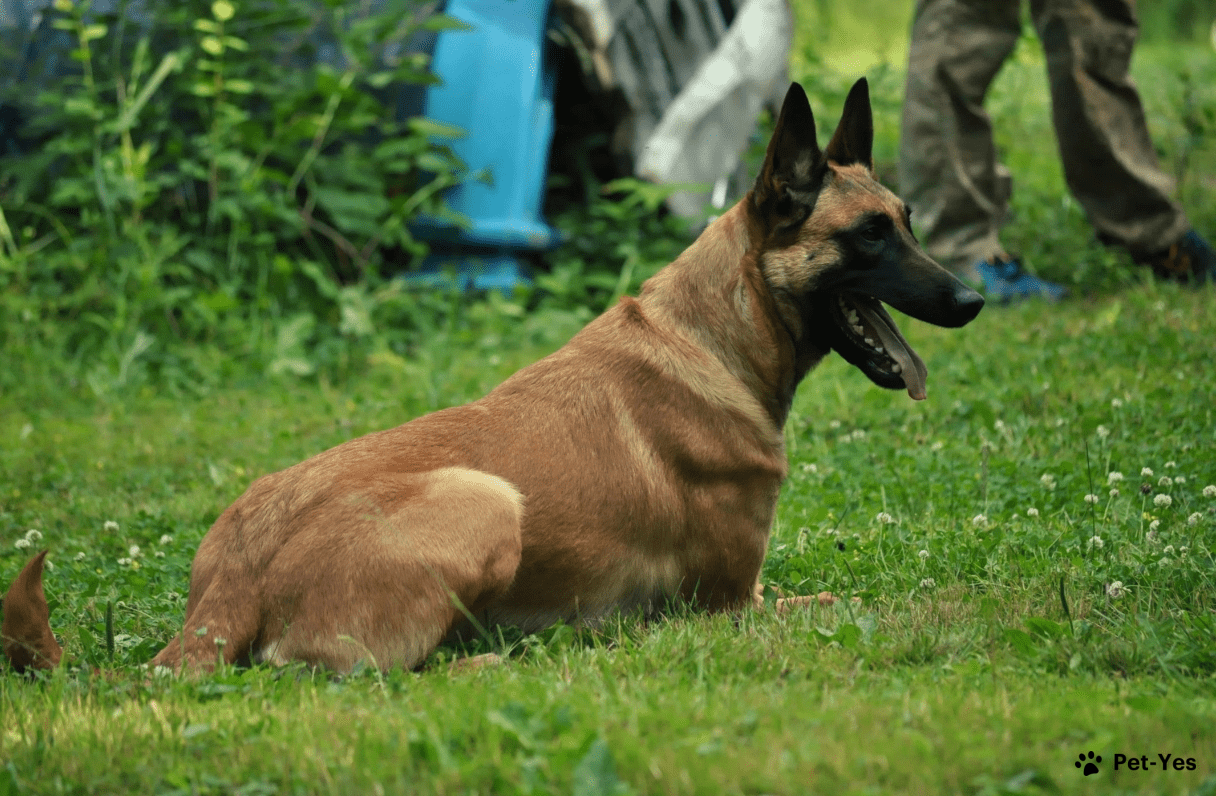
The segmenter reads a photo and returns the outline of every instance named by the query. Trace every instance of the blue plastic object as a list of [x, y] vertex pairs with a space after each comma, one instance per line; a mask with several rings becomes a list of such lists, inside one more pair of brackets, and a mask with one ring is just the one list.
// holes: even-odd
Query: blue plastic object
[[428, 88], [424, 109], [426, 117], [465, 129], [468, 135], [447, 143], [474, 173], [488, 168], [491, 178], [490, 185], [473, 180], [452, 188], [445, 196], [448, 206], [472, 220], [467, 230], [443, 224], [435, 219], [422, 219], [413, 226], [414, 235], [431, 243], [434, 253], [419, 272], [404, 276], [408, 283], [424, 285], [451, 284], [442, 276], [441, 264], [454, 262], [462, 287], [503, 288], [531, 280], [513, 253], [547, 250], [560, 242], [560, 233], [545, 222], [540, 213], [554, 124], [553, 99], [557, 70], [546, 45], [545, 30], [551, 0], [450, 0], [443, 12], [472, 26], [471, 30], [448, 30], [438, 35], [431, 67], [444, 83]]

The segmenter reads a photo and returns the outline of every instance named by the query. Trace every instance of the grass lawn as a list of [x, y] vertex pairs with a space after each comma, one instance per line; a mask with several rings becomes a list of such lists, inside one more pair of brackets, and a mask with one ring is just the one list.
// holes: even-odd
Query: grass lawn
[[[780, 503], [764, 579], [790, 592], [832, 590], [860, 600], [787, 617], [678, 615], [647, 623], [628, 616], [593, 633], [563, 627], [481, 643], [509, 656], [504, 667], [450, 673], [445, 649], [423, 673], [361, 671], [342, 680], [297, 668], [228, 670], [194, 682], [154, 676], [140, 667], [180, 626], [191, 556], [208, 524], [257, 477], [355, 436], [479, 396], [518, 368], [559, 347], [579, 326], [576, 316], [550, 311], [521, 320], [501, 305], [480, 305], [405, 358], [385, 353], [344, 384], [263, 376], [174, 396], [149, 387], [103, 392], [37, 378], [0, 395], [0, 581], [9, 582], [33, 549], [50, 548], [47, 589], [68, 665], [35, 682], [0, 672], [0, 796], [12, 793], [432, 793], [1104, 793], [1216, 794], [1216, 388], [1216, 292], [1156, 284], [1092, 242], [1079, 209], [1065, 196], [1049, 128], [1041, 63], [1030, 50], [1009, 64], [992, 98], [1003, 150], [1018, 182], [1008, 243], [1042, 273], [1072, 285], [1075, 297], [1057, 306], [990, 307], [963, 330], [942, 330], [904, 319], [903, 328], [930, 368], [927, 402], [879, 389], [836, 357], [811, 374], [799, 392], [786, 432], [792, 470]], [[1216, 188], [1210, 143], [1185, 137], [1178, 74], [1192, 68], [1198, 104], [1214, 102], [1212, 52], [1179, 47], [1146, 51], [1137, 67], [1169, 168], [1190, 158], [1182, 193], [1198, 227], [1216, 237]], [[889, 69], [875, 77], [879, 160], [889, 169], [897, 121], [899, 74]], [[823, 136], [840, 111], [812, 95]], [[38, 366], [11, 349], [3, 355], [31, 374]], [[1099, 774], [1083, 775], [1090, 751]]]

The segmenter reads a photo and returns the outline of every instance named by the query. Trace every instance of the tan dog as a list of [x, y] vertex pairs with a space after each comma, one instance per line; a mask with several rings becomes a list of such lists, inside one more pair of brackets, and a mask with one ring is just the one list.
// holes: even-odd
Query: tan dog
[[[984, 300], [924, 254], [911, 234], [906, 206], [872, 177], [872, 124], [867, 84], [861, 79], [848, 95], [840, 125], [824, 153], [819, 150], [811, 110], [801, 86], [791, 84], [755, 188], [644, 286], [638, 299], [624, 298], [552, 355], [518, 372], [482, 400], [430, 414], [394, 429], [360, 437], [258, 481], [220, 516], [203, 540], [194, 560], [184, 628], [152, 661], [168, 667], [208, 668], [218, 661], [303, 661], [344, 672], [364, 658], [381, 667], [416, 667], [446, 638], [468, 628], [469, 620], [537, 629], [559, 620], [582, 621], [680, 599], [715, 612], [753, 605], [780, 488], [787, 472], [782, 429], [799, 381], [833, 348], [878, 384], [924, 399], [926, 370], [880, 302], [937, 326], [960, 327], [976, 317]], [[4, 633], [45, 667], [58, 658], [41, 593], [39, 557], [7, 597]]]

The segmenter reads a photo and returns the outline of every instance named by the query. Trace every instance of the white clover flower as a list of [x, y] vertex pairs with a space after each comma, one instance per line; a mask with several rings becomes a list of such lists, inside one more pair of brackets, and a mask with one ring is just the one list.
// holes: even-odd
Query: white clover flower
[[989, 520], [985, 514], [977, 514], [971, 520], [972, 524], [978, 528], [986, 528]]
[[118, 559], [117, 562], [120, 567], [127, 566], [131, 565], [133, 559], [123, 557]]
[[930, 555], [929, 551], [923, 549], [918, 552], [918, 556], [923, 560], [929, 559]]
[[1091, 504], [1095, 504], [1099, 502], [1099, 497], [1095, 494], [1087, 494], [1083, 497], [1085, 502]]
[[1203, 488], [1202, 493], [1204, 497], [1211, 498], [1216, 498], [1216, 485], [1208, 485]]
[[74, 560], [78, 562], [83, 561], [86, 557], [86, 553], [83, 551], [77, 553]]
[[1202, 519], [1202, 514], [1198, 512], [1195, 512], [1188, 516], [1187, 522], [1188, 526], [1194, 526], [1198, 524]]
[[994, 423], [994, 429], [998, 432], [1003, 432], [1006, 428], [1006, 424], [1002, 420], [998, 419]]
[[1152, 477], [1154, 473], [1151, 468], [1147, 467], [1143, 467], [1140, 474], [1143, 477]]
[[1160, 525], [1160, 520], [1155, 519], [1150, 522], [1149, 527], [1149, 533], [1156, 533]]
[[[1180, 546], [1178, 550], [1180, 557], [1185, 557], [1189, 551], [1189, 547], [1184, 545], [1185, 546]], [[47, 561], [48, 565], [51, 562]]]
[[1026, 511], [1027, 517], [1039, 517], [1039, 510], [1034, 507], [1029, 507]]
[[1175, 553], [1175, 549], [1173, 545], [1166, 545], [1162, 551], [1165, 555], [1169, 555]]
[[1127, 593], [1127, 590], [1121, 581], [1114, 581], [1107, 585], [1106, 591], [1107, 595], [1110, 599], [1119, 599]]
[[1169, 507], [1172, 503], [1172, 499], [1169, 495], [1163, 494], [1159, 494], [1154, 497], [1154, 505], [1160, 507]]
[[1116, 488], [1110, 489], [1108, 494], [1112, 498], [1118, 497], [1120, 495], [1120, 491]]
[[30, 540], [24, 537], [21, 537], [16, 540], [14, 544], [17, 549], [24, 549], [29, 548], [31, 544]]
[[944, 443], [939, 440], [933, 442], [930, 447], [930, 450], [934, 452], [941, 451], [944, 447]]
[[1108, 485], [1112, 485], [1124, 480], [1124, 474], [1118, 471], [1112, 471], [1108, 473]]
[[162, 679], [171, 678], [174, 673], [171, 668], [163, 665], [158, 665], [153, 670], [153, 676], [158, 679]]
[[43, 537], [42, 533], [36, 529], [28, 529], [24, 537], [32, 543], [40, 541]]
[[934, 578], [926, 578], [921, 580], [919, 584], [919, 588], [926, 590], [934, 589], [936, 585]]
[[888, 512], [879, 512], [876, 517], [876, 521], [882, 524], [895, 524], [895, 519]]
[[129, 548], [129, 556], [133, 559], [140, 557], [141, 553], [141, 548], [137, 545], [131, 545]]
[[1185, 484], [1187, 480], [1185, 476], [1181, 475], [1177, 475], [1173, 477], [1174, 484]]
[[162, 546], [168, 545], [173, 542], [173, 535], [165, 534], [160, 537], [158, 544]]
[[1172, 461], [1167, 461], [1164, 465], [1165, 468], [1175, 468], [1176, 466], [1176, 462], [1171, 460]]
[[842, 424], [840, 420], [836, 419], [829, 422], [829, 428], [834, 430], [840, 428]]
[[1104, 546], [1104, 542], [1100, 536], [1095, 535], [1090, 538], [1087, 543], [1087, 548], [1093, 548], [1102, 549]]
[[1122, 399], [1115, 397], [1117, 398], [1112, 398], [1111, 403], [1112, 408], [1118, 408], [1122, 407], [1124, 403]]
[[1099, 425], [1096, 429], [1097, 436], [1104, 439], [1110, 435], [1110, 431], [1107, 427], [1103, 425]]
[[162, 550], [158, 550], [154, 552], [154, 557], [159, 558], [165, 558], [165, 554]]
[[1170, 487], [1173, 483], [1172, 479], [1168, 476], [1163, 476], [1158, 480], [1158, 485], [1164, 487]]
[[1171, 559], [1167, 557], [1163, 557], [1158, 561], [1158, 565], [1163, 568], [1168, 566], [1172, 563]]
[[1050, 490], [1054, 490], [1056, 486], [1056, 481], [1053, 475], [1045, 472], [1040, 478], [1040, 483], [1046, 488]]
[[117, 522], [110, 520], [106, 520], [103, 525], [103, 530], [107, 532], [115, 532], [119, 531], [119, 526]]
[[[52, 571], [54, 569], [54, 565], [52, 561], [47, 557], [44, 561], [44, 566], [48, 571]], [[1185, 548], [1182, 549], [1185, 551]]]

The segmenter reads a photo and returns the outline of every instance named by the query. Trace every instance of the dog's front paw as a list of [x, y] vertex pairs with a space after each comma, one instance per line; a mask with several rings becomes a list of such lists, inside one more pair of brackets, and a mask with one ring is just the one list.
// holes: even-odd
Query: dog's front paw
[[831, 606], [838, 602], [840, 598], [828, 591], [823, 591], [816, 595], [808, 595], [785, 598], [781, 598], [776, 601], [776, 609], [779, 615], [784, 615], [795, 609], [812, 607], [816, 605], [826, 607]]
[[502, 657], [495, 653], [486, 653], [468, 657], [458, 658], [452, 661], [449, 665], [449, 673], [453, 673], [475, 671], [484, 668], [502, 665], [504, 661]]

